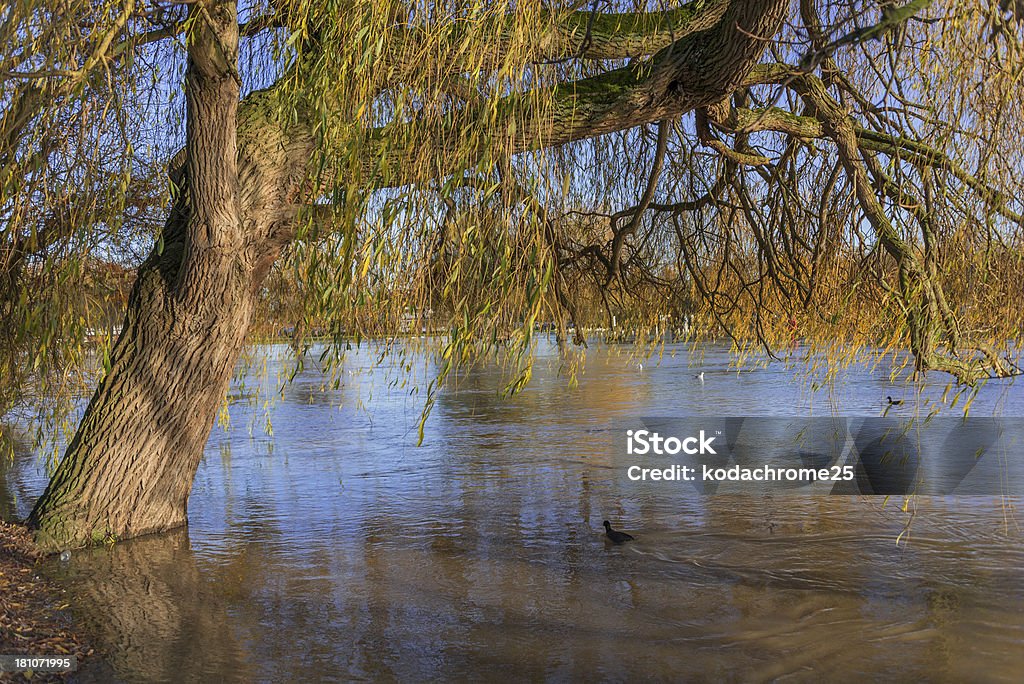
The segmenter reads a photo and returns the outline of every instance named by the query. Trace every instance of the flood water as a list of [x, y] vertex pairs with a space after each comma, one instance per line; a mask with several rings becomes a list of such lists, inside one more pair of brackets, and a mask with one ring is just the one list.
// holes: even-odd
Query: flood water
[[[908, 399], [896, 412], [929, 410], [945, 388], [890, 384], [888, 368], [854, 368], [815, 392], [814, 379], [780, 363], [736, 373], [725, 349], [711, 348], [698, 358], [680, 347], [642, 363], [612, 349], [592, 348], [577, 386], [570, 386], [553, 348], [542, 345], [534, 379], [519, 396], [502, 398], [500, 371], [484, 367], [439, 396], [425, 427], [423, 447], [415, 446], [423, 398], [385, 365], [373, 370], [374, 348], [349, 353], [339, 388], [325, 390], [313, 356], [277, 401], [267, 405], [251, 379], [233, 390], [230, 429], [215, 428], [194, 485], [187, 530], [74, 554], [68, 563], [47, 566], [108, 658], [90, 677], [128, 681], [271, 681], [476, 679], [778, 681], [832, 680], [1019, 681], [1024, 669], [1024, 548], [1019, 497], [917, 498], [905, 513], [898, 498], [822, 495], [708, 496], [664, 482], [640, 487], [625, 477], [621, 432], [643, 416], [846, 415], [879, 416], [888, 394]], [[44, 470], [32, 453], [23, 453], [0, 479], [0, 506], [7, 515], [25, 515], [45, 484]], [[1002, 380], [987, 384], [972, 407], [972, 414], [1024, 416], [1024, 387]], [[604, 518], [638, 537], [630, 544], [610, 547], [601, 536]], [[271, 381], [286, 364], [280, 348], [262, 349]]]

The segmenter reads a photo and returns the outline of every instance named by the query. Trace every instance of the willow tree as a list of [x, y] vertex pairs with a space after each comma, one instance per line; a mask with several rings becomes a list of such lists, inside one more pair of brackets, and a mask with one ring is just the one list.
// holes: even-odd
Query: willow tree
[[[880, 334], [913, 350], [918, 370], [942, 369], [967, 382], [1017, 371], [996, 343], [1020, 318], [1014, 307], [1020, 216], [1014, 197], [1020, 160], [1021, 55], [1014, 7], [1010, 5], [852, 0], [848, 4], [777, 0], [695, 0], [672, 8], [607, 4], [555, 7], [546, 2], [275, 1], [240, 18], [235, 2], [201, 1], [181, 5], [155, 2], [105, 8], [89, 3], [7, 9], [29, 66], [8, 68], [3, 120], [5, 177], [24, 175], [29, 155], [49, 155], [26, 131], [59, 106], [55, 88], [76, 112], [91, 88], [117, 103], [122, 82], [159, 84], [168, 65], [146, 50], [170, 40], [184, 51], [185, 148], [167, 160], [171, 191], [166, 220], [140, 267], [120, 335], [109, 351], [99, 386], [30, 521], [42, 546], [60, 548], [160, 531], [185, 524], [188, 497], [207, 437], [273, 272], [305, 285], [306, 308], [322, 320], [359, 314], [380, 324], [404, 311], [437, 309], [450, 329], [441, 351], [442, 375], [473, 354], [511, 343], [524, 360], [512, 387], [528, 380], [530, 338], [536, 322], [555, 319], [562, 328], [617, 314], [635, 324], [683, 313], [739, 339], [779, 340], [800, 324], [802, 335], [874, 343]], [[35, 27], [58, 16], [72, 16], [82, 48], [32, 63]], [[271, 56], [260, 89], [247, 91], [243, 37]], [[80, 217], [69, 224], [88, 230], [111, 223], [108, 215]], [[984, 298], [969, 283], [980, 274], [991, 276]], [[18, 88], [48, 93], [26, 107]], [[24, 197], [13, 187], [4, 194], [5, 208]], [[137, 97], [126, 110], [148, 111]], [[22, 240], [21, 254], [39, 243]]]

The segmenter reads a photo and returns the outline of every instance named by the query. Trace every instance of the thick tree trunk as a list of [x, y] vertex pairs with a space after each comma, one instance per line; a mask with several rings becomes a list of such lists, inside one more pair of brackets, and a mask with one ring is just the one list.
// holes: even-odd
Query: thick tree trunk
[[188, 302], [177, 299], [159, 257], [151, 258], [140, 272], [122, 334], [111, 352], [112, 367], [101, 383], [66, 454], [30, 518], [40, 544], [50, 548], [64, 548], [171, 529], [186, 523], [186, 506], [193, 479], [218, 408], [243, 345], [255, 302], [247, 275], [228, 258], [208, 269], [202, 278], [195, 277], [192, 286], [205, 297]]
[[180, 194], [164, 232], [165, 248], [156, 250], [142, 267], [131, 297], [124, 328], [111, 353], [111, 366], [93, 398], [65, 456], [29, 518], [40, 544], [48, 548], [63, 548], [170, 529], [186, 523], [187, 497], [216, 413], [245, 339], [254, 305], [251, 268], [246, 258], [237, 166], [238, 38], [236, 7], [229, 2], [191, 6], [196, 25], [189, 42], [189, 61], [186, 76], [187, 114], [187, 187]]

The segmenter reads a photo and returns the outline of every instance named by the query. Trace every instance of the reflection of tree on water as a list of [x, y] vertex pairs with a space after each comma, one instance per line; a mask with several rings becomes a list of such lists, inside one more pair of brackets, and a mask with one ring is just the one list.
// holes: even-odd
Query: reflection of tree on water
[[[251, 681], [255, 678], [248, 664], [252, 659], [227, 625], [230, 588], [210, 580], [208, 574], [200, 571], [190, 545], [187, 528], [167, 534], [147, 537], [76, 554], [69, 565], [57, 568], [54, 573], [68, 589], [70, 601], [76, 610], [76, 617], [87, 627], [118, 676], [130, 681]], [[229, 583], [232, 577], [226, 572], [222, 580]]]
[[[543, 418], [544, 422], [569, 423], [576, 414], [590, 414], [602, 418], [631, 416], [637, 407], [643, 405], [652, 399], [649, 383], [641, 379], [633, 368], [623, 357], [603, 349], [597, 349], [587, 355], [587, 365], [594, 370], [581, 369], [575, 376], [575, 384], [561, 365], [561, 358], [549, 349], [535, 360], [531, 384], [523, 391], [511, 397], [501, 397], [501, 391], [514, 376], [497, 364], [477, 368], [454, 383], [452, 390], [439, 396], [439, 406], [447, 405], [454, 410], [475, 410], [481, 412], [477, 419], [503, 422], [512, 419], [530, 422]], [[572, 414], [567, 414], [566, 408], [571, 408]]]

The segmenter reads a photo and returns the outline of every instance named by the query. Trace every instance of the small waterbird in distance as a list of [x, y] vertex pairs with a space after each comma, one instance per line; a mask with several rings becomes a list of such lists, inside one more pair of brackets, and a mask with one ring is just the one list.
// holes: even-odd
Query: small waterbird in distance
[[627, 541], [634, 540], [634, 537], [626, 533], [612, 529], [609, 521], [605, 520], [603, 523], [606, 533], [607, 538], [616, 544], [621, 544]]

